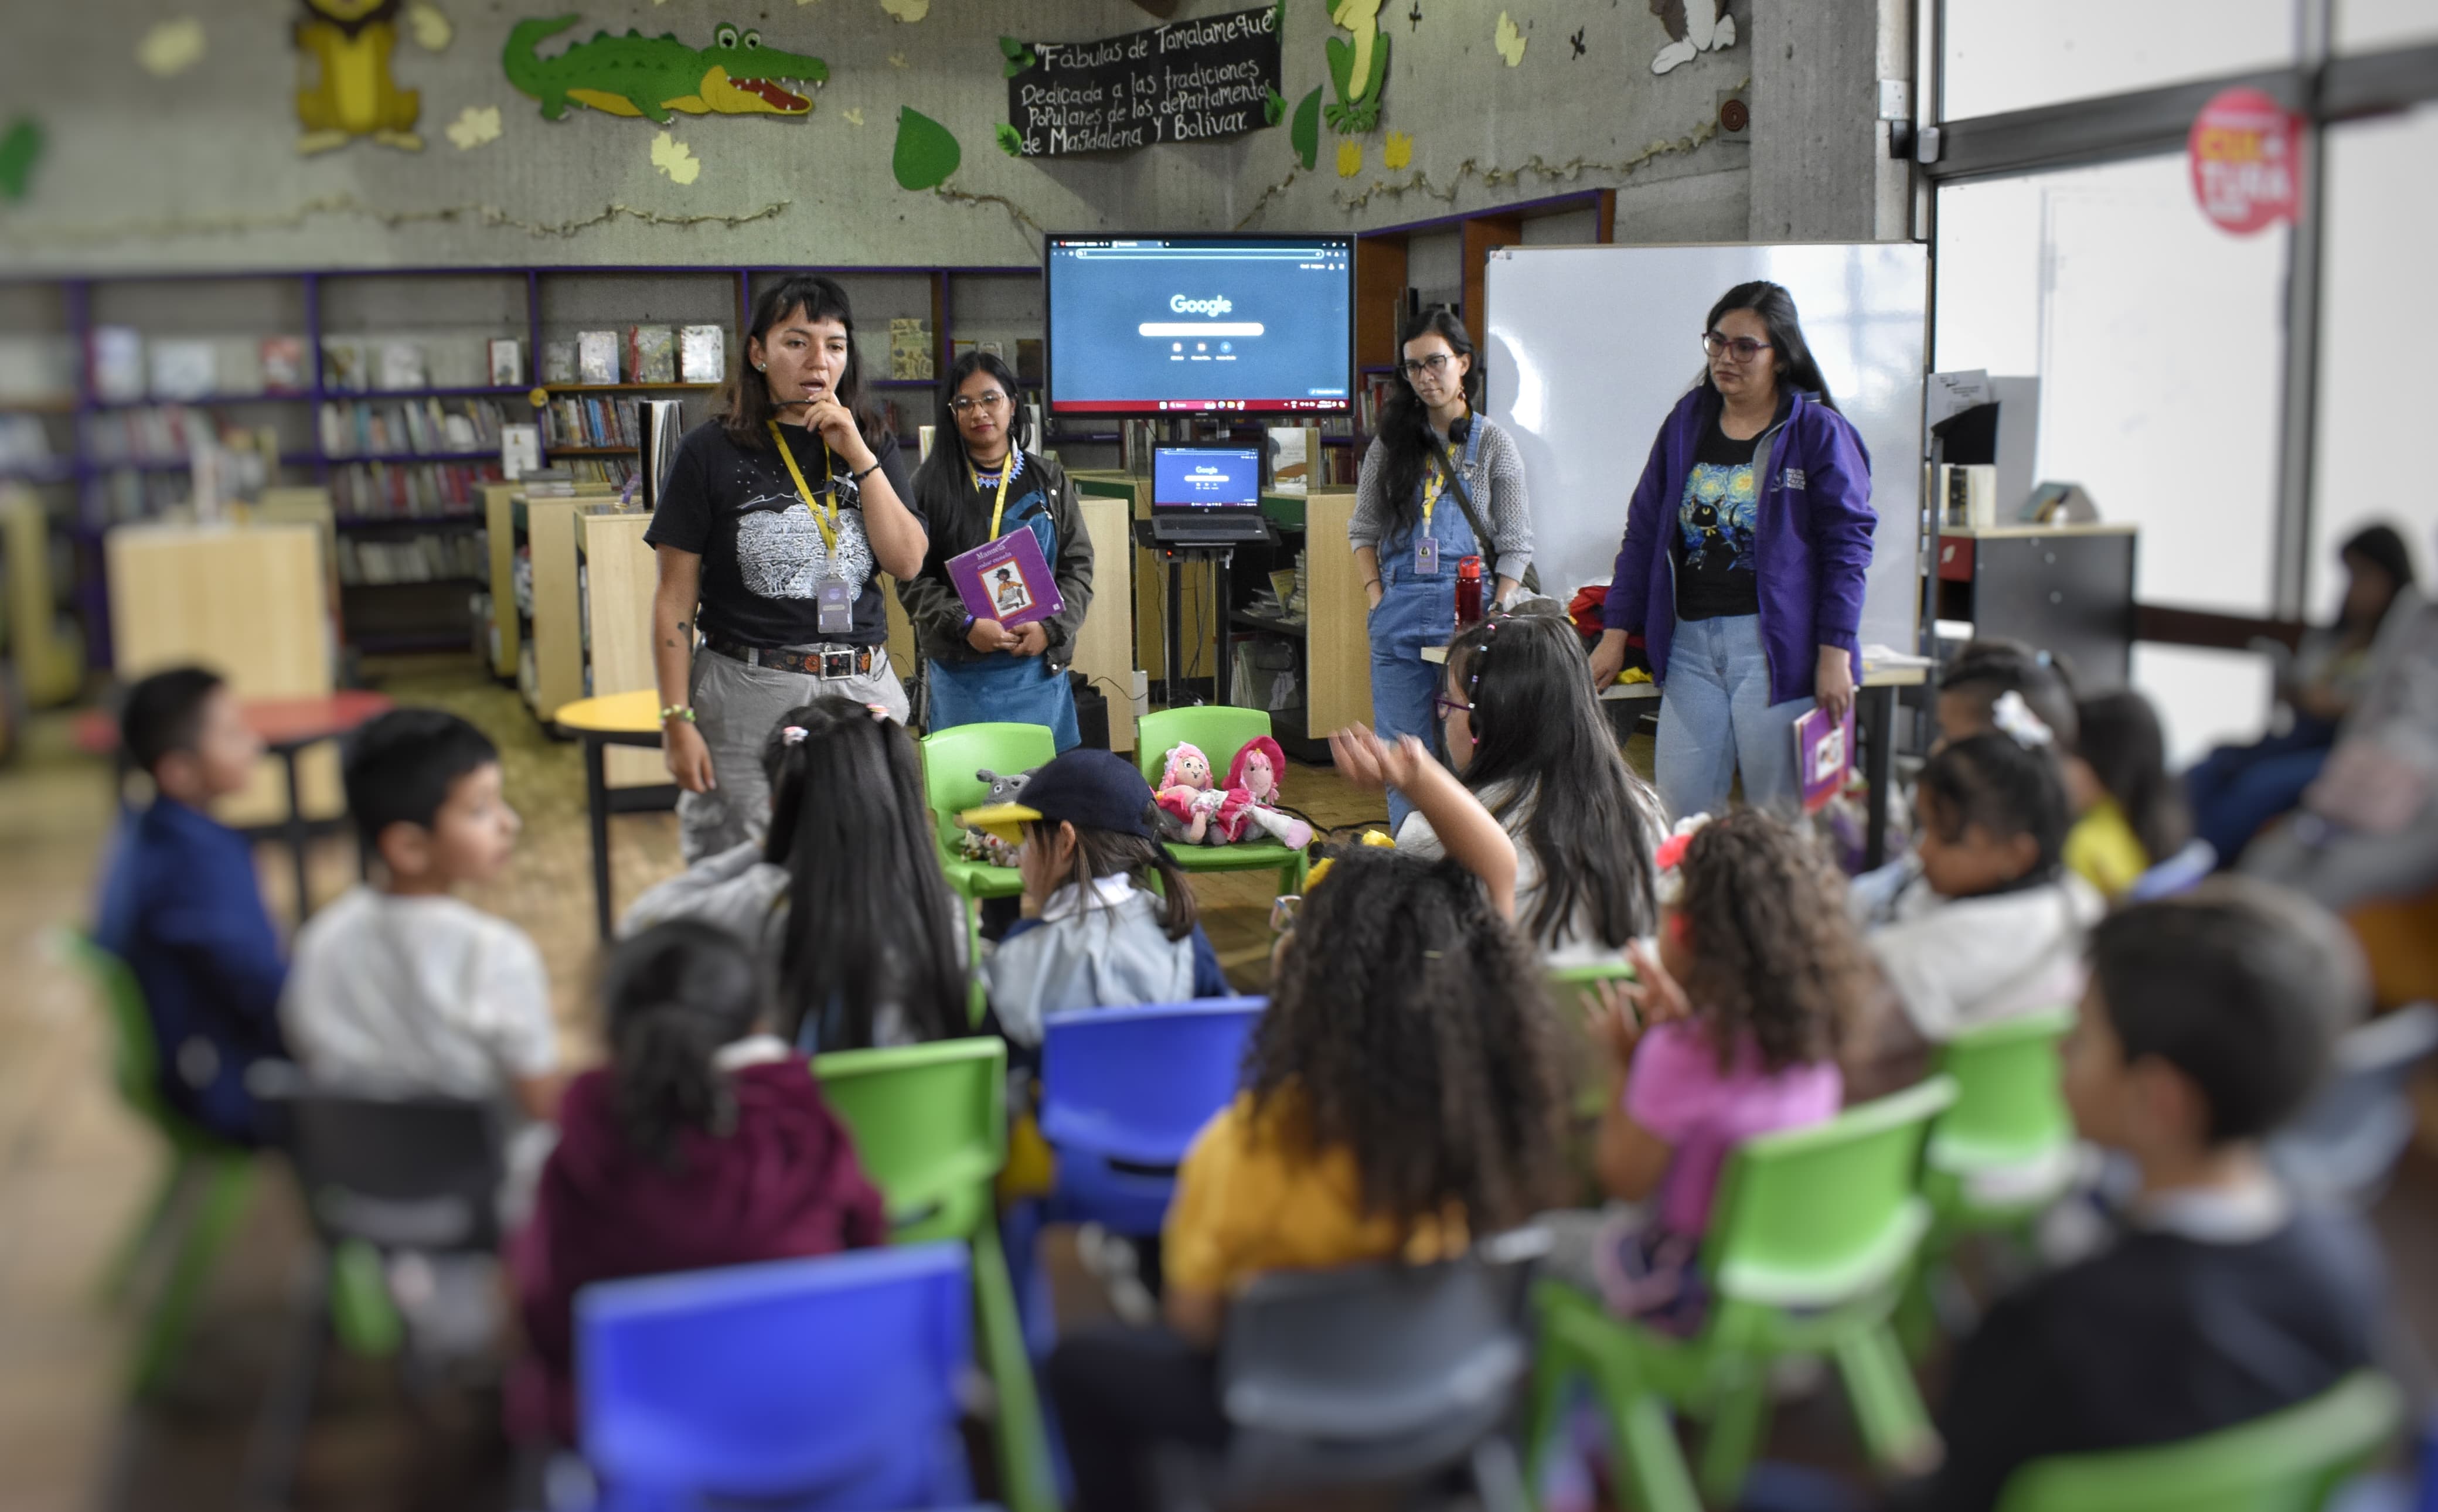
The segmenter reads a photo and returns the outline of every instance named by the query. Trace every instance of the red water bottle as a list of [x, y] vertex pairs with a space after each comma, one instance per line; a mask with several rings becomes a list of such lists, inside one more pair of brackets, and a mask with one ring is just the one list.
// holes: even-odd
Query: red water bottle
[[1483, 618], [1483, 563], [1479, 555], [1470, 555], [1461, 559], [1455, 587], [1455, 621], [1459, 628], [1475, 624]]

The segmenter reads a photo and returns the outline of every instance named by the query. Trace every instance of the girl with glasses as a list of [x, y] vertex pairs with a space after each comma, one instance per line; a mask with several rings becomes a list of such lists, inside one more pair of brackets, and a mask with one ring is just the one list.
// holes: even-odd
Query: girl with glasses
[[[929, 693], [927, 725], [930, 731], [994, 720], [1051, 728], [1061, 752], [1081, 743], [1067, 669], [1092, 593], [1093, 555], [1073, 485], [1058, 464], [1023, 448], [1016, 376], [998, 355], [977, 350], [958, 360], [951, 370], [934, 450], [914, 477], [915, 498], [931, 525], [930, 546], [919, 574], [901, 580], [897, 590], [927, 662]], [[1014, 627], [969, 613], [946, 572], [948, 560], [1008, 533], [1030, 530], [1051, 568], [1064, 607], [1053, 616]]]
[[1816, 704], [1840, 718], [1851, 705], [1858, 676], [1858, 631], [1875, 523], [1868, 453], [1855, 429], [1837, 411], [1803, 335], [1792, 295], [1777, 284], [1758, 280], [1730, 289], [1710, 310], [1703, 337], [1705, 371], [1660, 430], [1629, 506], [1627, 528], [1604, 607], [1605, 632], [1590, 659], [1597, 688], [1613, 682], [1626, 662], [1629, 634], [1642, 634], [1663, 701], [1655, 765], [1657, 789], [1671, 818], [1722, 811], [1740, 770], [1747, 802], [1787, 808], [1799, 799], [1792, 726]]
[[[1401, 379], [1381, 411], [1376, 436], [1364, 456], [1348, 533], [1369, 605], [1372, 705], [1379, 733], [1388, 741], [1410, 733], [1429, 739], [1440, 669], [1422, 659], [1423, 649], [1446, 645], [1457, 630], [1455, 598], [1459, 564], [1475, 555], [1495, 577], [1494, 604], [1510, 601], [1531, 562], [1533, 537], [1521, 453], [1506, 430], [1476, 412], [1484, 378], [1470, 334], [1449, 311], [1437, 308], [1408, 324], [1401, 350]], [[1402, 825], [1412, 809], [1406, 795], [1393, 788], [1387, 796], [1391, 828]], [[1460, 494], [1450, 471], [1463, 480]]]

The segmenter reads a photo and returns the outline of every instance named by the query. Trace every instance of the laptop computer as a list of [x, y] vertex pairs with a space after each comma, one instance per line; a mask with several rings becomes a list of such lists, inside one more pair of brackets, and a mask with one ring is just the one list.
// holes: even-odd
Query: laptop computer
[[1262, 446], [1227, 445], [1154, 448], [1151, 509], [1152, 537], [1158, 545], [1238, 544], [1271, 541], [1272, 532], [1261, 510]]

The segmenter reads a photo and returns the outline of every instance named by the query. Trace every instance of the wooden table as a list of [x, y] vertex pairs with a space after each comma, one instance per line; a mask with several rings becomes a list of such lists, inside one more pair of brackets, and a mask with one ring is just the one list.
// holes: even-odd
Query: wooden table
[[659, 747], [662, 740], [658, 691], [648, 689], [581, 699], [560, 705], [552, 716], [554, 723], [581, 739], [584, 751], [593, 882], [598, 935], [606, 941], [612, 933], [612, 901], [609, 844], [609, 819], [612, 813], [657, 811], [674, 806], [678, 790], [674, 784], [612, 789], [608, 785], [605, 748], [610, 746]]
[[[325, 695], [241, 700], [240, 713], [251, 730], [283, 764], [288, 812], [272, 829], [289, 848], [293, 869], [296, 918], [300, 924], [311, 912], [306, 861], [313, 824], [305, 816], [298, 756], [310, 747], [344, 736], [395, 706], [386, 695], [367, 691], [343, 691]], [[118, 724], [104, 712], [93, 710], [79, 719], [75, 739], [80, 747], [95, 754], [117, 754], [121, 760], [120, 780], [126, 776], [123, 753], [118, 751]], [[360, 864], [368, 865], [370, 847], [360, 846]]]

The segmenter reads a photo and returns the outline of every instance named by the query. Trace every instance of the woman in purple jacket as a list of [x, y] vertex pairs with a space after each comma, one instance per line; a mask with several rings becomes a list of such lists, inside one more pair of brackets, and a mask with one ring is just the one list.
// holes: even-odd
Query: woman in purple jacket
[[1708, 367], [1664, 424], [1631, 501], [1627, 529], [1605, 603], [1605, 631], [1591, 659], [1597, 685], [1605, 688], [1624, 666], [1629, 634], [1643, 634], [1653, 676], [1665, 691], [1654, 777], [1671, 817], [1722, 811], [1739, 767], [1748, 803], [1784, 807], [1798, 798], [1792, 726], [1816, 704], [1842, 718], [1856, 690], [1859, 625], [1874, 527], [1868, 453], [1853, 427], [1836, 410], [1801, 331], [1793, 300], [1781, 285], [1758, 280], [1731, 288], [1710, 311], [1704, 338]]

